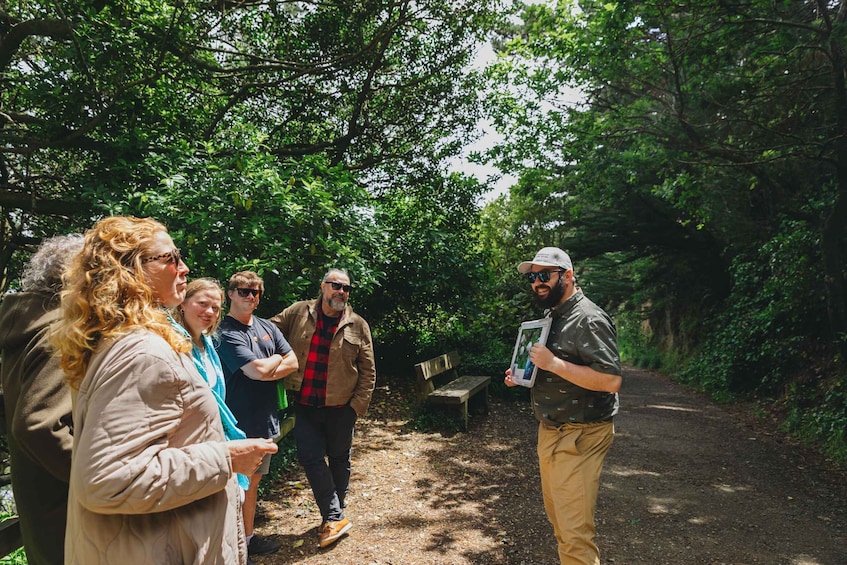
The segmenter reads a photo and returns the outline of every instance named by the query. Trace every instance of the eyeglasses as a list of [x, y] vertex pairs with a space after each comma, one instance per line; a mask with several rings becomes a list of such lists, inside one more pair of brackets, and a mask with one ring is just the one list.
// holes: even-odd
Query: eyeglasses
[[142, 260], [142, 263], [145, 264], [154, 261], [167, 258], [166, 264], [172, 263], [177, 266], [178, 266], [181, 260], [181, 254], [179, 249], [176, 248], [171, 251], [154, 256], [148, 257]]
[[331, 281], [323, 281], [326, 283], [330, 284], [333, 290], [339, 290], [343, 289], [345, 293], [349, 293], [354, 288], [352, 285]]
[[535, 283], [536, 279], [543, 283], [549, 282], [552, 273], [561, 273], [565, 270], [560, 269], [558, 270], [550, 271], [530, 272], [525, 274], [530, 284]]
[[240, 297], [246, 297], [251, 295], [255, 297], [259, 297], [261, 293], [260, 289], [246, 288], [237, 288], [235, 289]]

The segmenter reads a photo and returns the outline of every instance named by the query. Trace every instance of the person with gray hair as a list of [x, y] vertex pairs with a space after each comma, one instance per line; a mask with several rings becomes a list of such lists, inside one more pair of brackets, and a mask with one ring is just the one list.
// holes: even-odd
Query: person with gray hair
[[6, 294], [0, 306], [0, 377], [3, 389], [12, 485], [27, 562], [31, 565], [63, 563], [64, 559], [64, 546], [72, 441], [71, 394], [57, 357], [48, 344], [49, 326], [61, 316], [58, 306], [64, 268], [83, 246], [83, 235], [77, 234], [51, 237], [43, 241], [25, 267], [21, 280], [21, 291]]
[[351, 471], [351, 449], [355, 422], [367, 412], [376, 380], [373, 344], [369, 324], [351, 308], [348, 302], [352, 287], [348, 273], [340, 269], [329, 269], [322, 279], [318, 299], [296, 302], [270, 320], [277, 325], [291, 345], [298, 359], [298, 371], [285, 379], [285, 387], [292, 393], [295, 417], [294, 433], [298, 459], [306, 474], [322, 517], [319, 533], [319, 548], [329, 547], [349, 531], [353, 524], [344, 516]]

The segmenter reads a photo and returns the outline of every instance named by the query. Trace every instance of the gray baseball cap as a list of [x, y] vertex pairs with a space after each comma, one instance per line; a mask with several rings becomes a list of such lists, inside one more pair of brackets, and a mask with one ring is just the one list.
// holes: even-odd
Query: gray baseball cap
[[517, 268], [520, 273], [526, 273], [530, 271], [533, 265], [551, 267], [558, 267], [565, 270], [572, 270], [573, 268], [571, 260], [568, 254], [561, 249], [556, 247], [544, 247], [536, 253], [535, 257], [530, 261], [525, 261], [519, 264]]

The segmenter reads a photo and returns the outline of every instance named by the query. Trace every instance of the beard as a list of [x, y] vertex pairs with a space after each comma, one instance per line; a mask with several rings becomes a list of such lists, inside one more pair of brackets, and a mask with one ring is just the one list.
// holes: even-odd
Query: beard
[[[549, 291], [545, 297], [540, 297], [536, 292], [536, 288], [533, 289], [534, 299], [538, 306], [543, 309], [548, 309], [558, 305], [564, 295], [565, 290], [564, 280], [560, 274], [556, 283], [553, 287], [548, 287]], [[544, 287], [536, 287], [540, 289]]]
[[339, 312], [343, 311], [346, 307], [347, 301], [342, 298], [334, 297], [327, 299], [327, 303], [331, 309]]

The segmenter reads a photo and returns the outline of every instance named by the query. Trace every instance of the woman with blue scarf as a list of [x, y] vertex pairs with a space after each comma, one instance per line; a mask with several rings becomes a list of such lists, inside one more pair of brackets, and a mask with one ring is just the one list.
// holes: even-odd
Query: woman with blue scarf
[[[225, 403], [226, 389], [221, 363], [212, 341], [213, 336], [220, 322], [224, 292], [216, 280], [208, 278], [199, 278], [187, 284], [185, 300], [171, 312], [174, 325], [192, 341], [191, 356], [198, 371], [209, 385], [217, 402], [225, 434], [227, 440], [242, 439], [246, 437], [245, 433], [237, 427], [237, 421]], [[246, 491], [249, 487], [249, 478], [239, 473], [238, 477], [239, 485]]]

